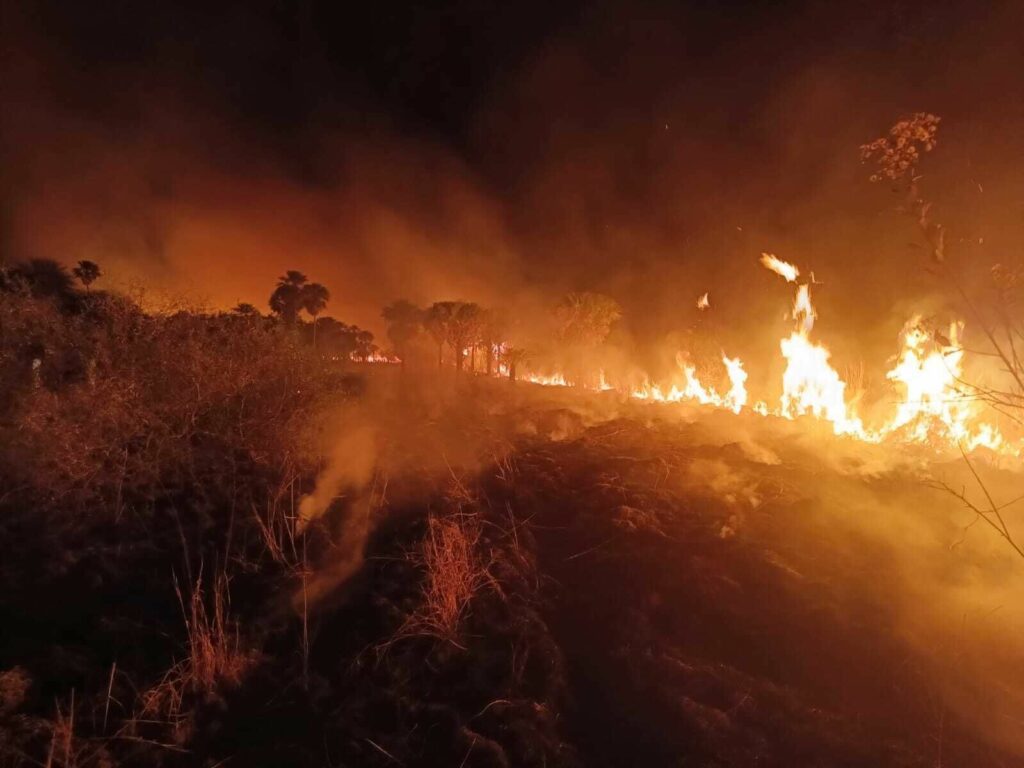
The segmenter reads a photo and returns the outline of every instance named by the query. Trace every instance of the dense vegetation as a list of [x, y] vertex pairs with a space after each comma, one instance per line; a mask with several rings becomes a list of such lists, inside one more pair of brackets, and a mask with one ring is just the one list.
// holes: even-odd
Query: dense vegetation
[[[297, 272], [286, 273], [271, 297], [271, 317], [245, 304], [228, 313], [187, 309], [149, 313], [129, 297], [93, 288], [100, 268], [83, 262], [71, 276], [54, 262], [37, 261], [3, 271], [0, 316], [0, 539], [4, 544], [0, 578], [0, 765], [120, 766], [217, 764], [230, 757], [246, 765], [451, 764], [475, 749], [475, 764], [554, 764], [571, 756], [556, 735], [556, 709], [561, 692], [560, 660], [535, 612], [537, 583], [528, 550], [505, 532], [509, 522], [454, 475], [486, 445], [504, 451], [477, 411], [455, 403], [443, 419], [464, 449], [470, 432], [481, 437], [462, 457], [450, 449], [442, 471], [430, 436], [411, 438], [419, 423], [429, 430], [442, 397], [406, 392], [376, 466], [373, 446], [359, 444], [345, 461], [386, 468], [387, 516], [383, 491], [334, 488], [313, 520], [300, 504], [331, 471], [338, 434], [362, 434], [352, 413], [368, 406], [366, 371], [353, 362], [375, 352], [369, 333], [320, 315], [329, 294]], [[355, 592], [339, 599], [337, 589], [357, 569]], [[474, 673], [466, 676], [467, 637], [474, 637]], [[427, 334], [423, 313], [413, 309], [415, 337]], [[367, 542], [365, 517], [373, 512], [375, 533]]]

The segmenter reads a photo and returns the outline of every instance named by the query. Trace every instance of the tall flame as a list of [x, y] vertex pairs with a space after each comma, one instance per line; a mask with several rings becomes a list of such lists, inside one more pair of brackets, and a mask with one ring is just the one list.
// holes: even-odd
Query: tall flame
[[915, 315], [902, 330], [903, 346], [894, 366], [887, 374], [887, 378], [897, 383], [905, 391], [896, 413], [886, 429], [901, 434], [905, 439], [933, 443], [939, 440], [952, 440], [970, 450], [982, 445], [997, 451], [1005, 440], [994, 426], [982, 423], [972, 430], [970, 423], [977, 414], [978, 405], [961, 386], [963, 348], [959, 345], [962, 323], [951, 323], [947, 338], [930, 334], [921, 327], [921, 318]]

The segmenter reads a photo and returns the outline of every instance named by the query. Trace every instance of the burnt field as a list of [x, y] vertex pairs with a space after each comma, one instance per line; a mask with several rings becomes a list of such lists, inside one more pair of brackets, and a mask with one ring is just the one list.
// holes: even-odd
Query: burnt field
[[[5, 496], [0, 753], [6, 765], [395, 765], [1022, 766], [1021, 569], [1012, 551], [935, 481], [968, 482], [963, 462], [838, 439], [813, 425], [678, 406], [638, 404], [615, 396], [470, 377], [411, 380], [398, 372], [357, 366], [338, 379], [316, 458], [284, 478], [251, 454], [213, 467], [202, 439], [190, 444], [193, 467], [146, 487], [147, 500], [127, 499], [118, 515], [69, 521], [59, 505], [32, 511], [14, 506], [27, 495], [16, 487]], [[985, 464], [988, 487], [1009, 493], [1018, 478]]]

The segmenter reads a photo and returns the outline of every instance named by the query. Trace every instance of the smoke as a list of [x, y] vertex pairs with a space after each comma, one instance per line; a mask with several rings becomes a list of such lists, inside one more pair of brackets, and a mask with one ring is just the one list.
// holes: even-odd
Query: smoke
[[331, 289], [330, 313], [377, 330], [380, 306], [400, 296], [423, 303], [459, 295], [493, 303], [516, 279], [516, 261], [508, 248], [499, 206], [483, 189], [466, 163], [434, 139], [396, 133], [383, 114], [371, 110], [354, 126], [350, 109], [337, 109], [317, 124], [302, 126], [284, 148], [266, 136], [264, 125], [235, 114], [231, 102], [218, 102], [205, 83], [143, 63], [136, 67], [106, 63], [84, 70], [70, 54], [44, 41], [44, 33], [22, 19], [19, 30], [5, 33], [4, 100], [14, 108], [4, 109], [0, 148], [4, 170], [2, 252], [7, 261], [36, 257], [54, 258], [68, 264], [91, 258], [103, 267], [105, 287], [144, 285], [192, 295], [219, 309], [245, 301], [263, 308], [279, 274], [297, 268]]
[[[344, 489], [358, 494], [363, 491], [372, 478], [376, 455], [375, 443], [376, 431], [373, 426], [346, 419], [333, 430], [334, 436], [329, 442], [329, 453], [325, 458], [326, 466], [317, 479], [315, 490], [301, 500], [299, 511], [299, 529], [304, 529], [323, 514]], [[361, 541], [365, 536], [365, 525], [357, 538]]]
[[[4, 90], [2, 149], [5, 176], [3, 250], [8, 260], [31, 256], [96, 260], [114, 283], [142, 282], [190, 292], [221, 308], [243, 300], [262, 306], [282, 270], [298, 268], [332, 289], [330, 313], [379, 331], [379, 307], [399, 296], [421, 302], [460, 297], [488, 304], [548, 304], [565, 289], [608, 291], [625, 306], [623, 331], [643, 353], [677, 332], [697, 329], [751, 364], [752, 387], [779, 378], [771, 368], [789, 294], [756, 269], [757, 256], [768, 249], [816, 274], [821, 334], [840, 360], [879, 368], [898, 329], [922, 299], [942, 291], [910, 247], [913, 225], [890, 212], [897, 200], [867, 180], [856, 149], [908, 110], [927, 109], [944, 116], [939, 150], [928, 161], [925, 187], [937, 200], [936, 215], [956, 230], [965, 261], [1007, 261], [1024, 231], [1019, 214], [1021, 175], [1005, 159], [1019, 155], [1022, 115], [1012, 107], [1020, 87], [1019, 5], [942, 10], [916, 3], [840, 10], [831, 3], [796, 2], [734, 18], [694, 9], [604, 3], [515, 51], [453, 114], [435, 130], [409, 127], [393, 117], [394, 104], [366, 89], [346, 86], [341, 96], [327, 97], [327, 67], [312, 53], [304, 69], [259, 83], [275, 44], [293, 45], [257, 23], [248, 33], [231, 19], [219, 20], [238, 37], [238, 54], [160, 48], [161, 31], [128, 61], [99, 55], [82, 41], [62, 47], [50, 11], [30, 20], [11, 11], [5, 35]], [[240, 79], [236, 90], [201, 70], [204, 55]], [[699, 314], [691, 299], [708, 290], [716, 298], [712, 310]], [[297, 107], [281, 95], [290, 85], [305, 98]], [[257, 63], [248, 76], [240, 58], [251, 51]]]

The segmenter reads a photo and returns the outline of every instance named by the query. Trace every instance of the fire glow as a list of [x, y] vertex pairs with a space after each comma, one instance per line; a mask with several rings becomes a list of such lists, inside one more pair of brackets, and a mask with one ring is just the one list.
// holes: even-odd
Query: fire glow
[[[749, 409], [758, 414], [794, 420], [806, 416], [830, 423], [834, 433], [873, 443], [888, 439], [939, 446], [956, 445], [969, 452], [981, 447], [1018, 457], [1022, 449], [1006, 440], [996, 426], [978, 420], [980, 405], [960, 385], [964, 350], [959, 345], [963, 323], [952, 323], [947, 337], [924, 331], [919, 317], [910, 318], [901, 335], [902, 347], [886, 377], [895, 384], [901, 396], [894, 415], [879, 427], [867, 428], [847, 398], [847, 384], [832, 366], [828, 349], [810, 339], [817, 315], [811, 299], [810, 284], [798, 284], [791, 315], [796, 325], [791, 334], [780, 341], [780, 351], [786, 362], [779, 405], [774, 411], [761, 399]], [[633, 399], [665, 403], [690, 401], [739, 413], [748, 405], [747, 374], [741, 359], [721, 356], [730, 386], [724, 395], [701, 382], [694, 366], [681, 355], [677, 357], [678, 381], [667, 386], [646, 381], [628, 392]], [[767, 252], [761, 256], [761, 264], [790, 282], [797, 282], [801, 270]], [[528, 374], [525, 379], [542, 385], [567, 386], [571, 383], [559, 374], [542, 376]], [[601, 373], [601, 389], [614, 389]]]
[[[778, 345], [786, 365], [782, 377], [782, 391], [778, 406], [773, 409], [763, 398], [751, 404], [746, 385], [749, 375], [740, 357], [720, 356], [729, 385], [723, 393], [701, 381], [695, 365], [682, 352], [676, 356], [677, 374], [669, 384], [645, 380], [625, 386], [611, 382], [602, 369], [597, 378], [580, 385], [596, 391], [620, 391], [634, 399], [656, 403], [690, 402], [740, 413], [746, 408], [761, 416], [772, 416], [789, 420], [810, 418], [830, 424], [834, 434], [872, 443], [887, 441], [924, 444], [939, 448], [957, 447], [967, 453], [982, 447], [1004, 455], [1018, 457], [1024, 453], [1024, 440], [1007, 440], [996, 425], [979, 420], [982, 405], [962, 383], [964, 349], [959, 345], [964, 323], [952, 322], [946, 334], [927, 332], [919, 316], [912, 317], [901, 331], [901, 347], [885, 377], [895, 385], [899, 398], [893, 415], [879, 426], [867, 427], [848, 396], [847, 384], [830, 362], [830, 350], [811, 339], [817, 315], [809, 289], [816, 283], [812, 272], [808, 283], [798, 283], [790, 315], [796, 327]], [[521, 370], [518, 379], [543, 386], [570, 387], [575, 382], [559, 371], [538, 372]], [[801, 273], [797, 266], [764, 252], [759, 263], [788, 282], [796, 283]], [[515, 377], [504, 357], [508, 346], [501, 342], [493, 344], [494, 375]], [[359, 361], [374, 363], [401, 363], [399, 358], [376, 351]], [[697, 302], [697, 310], [706, 311], [710, 305], [705, 292]]]

